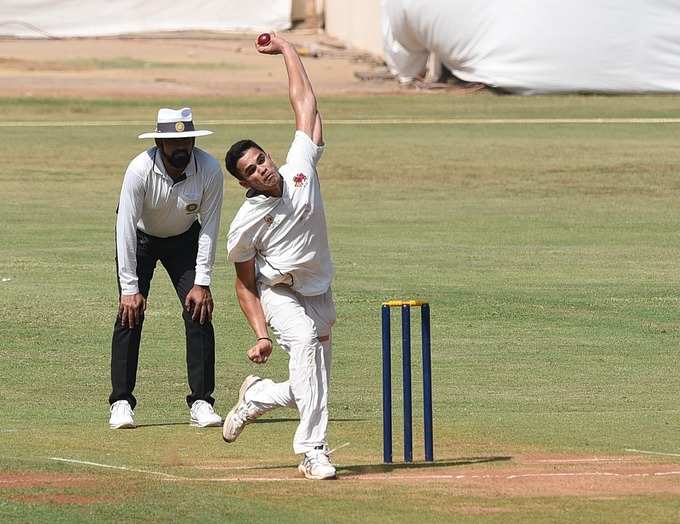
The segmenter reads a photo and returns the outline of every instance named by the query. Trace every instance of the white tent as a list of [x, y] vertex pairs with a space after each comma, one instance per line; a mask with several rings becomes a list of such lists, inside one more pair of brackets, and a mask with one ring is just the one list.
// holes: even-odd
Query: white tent
[[0, 5], [0, 35], [20, 37], [79, 37], [115, 35], [148, 32], [197, 30], [234, 31], [284, 30], [290, 28], [292, 0], [261, 0], [257, 1], [229, 0], [184, 0], [173, 2], [154, 0], [1, 0]]
[[457, 77], [465, 81], [482, 83], [514, 92], [526, 94], [558, 92], [680, 92], [680, 1], [672, 0], [383, 0], [383, 31], [385, 58], [391, 70], [403, 79], [415, 78], [424, 70], [429, 54], [434, 53], [439, 61]]

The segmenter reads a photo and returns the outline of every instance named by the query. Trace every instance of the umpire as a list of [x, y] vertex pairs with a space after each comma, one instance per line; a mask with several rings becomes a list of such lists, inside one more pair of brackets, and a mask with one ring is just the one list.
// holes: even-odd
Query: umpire
[[133, 410], [136, 404], [134, 393], [144, 312], [154, 270], [159, 260], [167, 272], [182, 304], [186, 338], [186, 358], [190, 393], [186, 398], [190, 411], [191, 424], [200, 427], [221, 425], [222, 421], [213, 409], [215, 351], [214, 334], [212, 323], [213, 302], [210, 291], [211, 273], [214, 262], [223, 196], [223, 175], [218, 160], [195, 146], [195, 137], [208, 135], [213, 132], [194, 129], [191, 108], [176, 109], [159, 109], [155, 132], [141, 134], [138, 138], [155, 138], [155, 145], [132, 160], [125, 173], [117, 211], [116, 234], [119, 306], [113, 333], [111, 363], [110, 427], [114, 429], [135, 427]]

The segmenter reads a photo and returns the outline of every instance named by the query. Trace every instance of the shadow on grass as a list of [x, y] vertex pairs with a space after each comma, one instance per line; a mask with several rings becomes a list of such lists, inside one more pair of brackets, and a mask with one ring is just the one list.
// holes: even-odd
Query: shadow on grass
[[[153, 427], [175, 426], [186, 425], [184, 426], [189, 425], [191, 424], [188, 422], [163, 422], [159, 423], [156, 423], [138, 424], [137, 423], [136, 428], [131, 428], [134, 429]], [[200, 429], [204, 429], [206, 428], [202, 428]]]
[[[486, 463], [508, 461], [513, 458], [510, 456], [490, 456], [488, 457], [468, 457], [430, 462], [397, 463], [387, 464], [373, 464], [347, 465], [335, 464], [338, 473], [350, 473], [355, 475], [377, 473], [387, 473], [393, 471], [428, 468], [450, 467], [470, 465]], [[296, 467], [297, 463], [282, 464], [258, 465], [246, 468], [250, 470], [269, 470], [282, 469]]]
[[437, 460], [433, 462], [392, 463], [388, 464], [339, 465], [337, 466], [338, 472], [347, 472], [356, 474], [371, 473], [385, 473], [393, 471], [416, 469], [425, 469], [445, 467], [450, 467], [470, 465], [494, 462], [510, 461], [512, 456], [490, 456], [488, 457], [464, 457], [446, 460]]
[[[266, 418], [264, 419], [259, 419], [253, 422], [255, 424], [268, 424], [294, 422], [298, 423], [300, 418]], [[190, 422], [162, 422], [158, 423], [137, 424], [135, 429], [155, 427], [190, 425]], [[335, 423], [340, 422], [359, 422], [369, 420], [362, 418], [331, 418], [330, 421]], [[210, 429], [208, 428], [198, 428], [201, 429]]]
[[[299, 422], [299, 418], [267, 418], [263, 419], [259, 419], [253, 422], [255, 424], [266, 424], [286, 422]], [[334, 423], [341, 422], [357, 422], [366, 421], [369, 419], [359, 418], [330, 418], [329, 421]]]

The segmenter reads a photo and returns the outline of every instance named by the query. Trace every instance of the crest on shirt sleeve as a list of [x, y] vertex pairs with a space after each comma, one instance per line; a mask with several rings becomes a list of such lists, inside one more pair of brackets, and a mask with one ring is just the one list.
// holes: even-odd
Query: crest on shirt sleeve
[[273, 223], [274, 219], [272, 215], [268, 214], [263, 219], [265, 223], [269, 226]]
[[296, 188], [300, 187], [304, 187], [307, 181], [307, 176], [302, 173], [299, 173], [293, 177], [293, 181]]

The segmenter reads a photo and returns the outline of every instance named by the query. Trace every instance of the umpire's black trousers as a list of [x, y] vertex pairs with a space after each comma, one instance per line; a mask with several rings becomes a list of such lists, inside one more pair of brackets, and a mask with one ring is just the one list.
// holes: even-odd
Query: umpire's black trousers
[[[186, 336], [186, 358], [190, 393], [185, 399], [190, 407], [195, 400], [204, 400], [213, 404], [215, 354], [214, 331], [211, 322], [206, 322], [202, 325], [192, 319], [191, 312], [186, 311], [184, 304], [186, 296], [194, 285], [196, 259], [200, 226], [199, 222], [195, 222], [187, 232], [173, 237], [164, 238], [154, 237], [137, 229], [137, 272], [139, 291], [144, 297], [148, 297], [151, 281], [158, 260], [168, 272], [181, 304]], [[133, 409], [137, 403], [133, 393], [135, 387], [143, 320], [143, 314], [136, 328], [122, 327], [120, 313], [116, 318], [112, 340], [111, 369], [112, 392], [109, 398], [111, 404], [120, 400], [127, 400]]]

